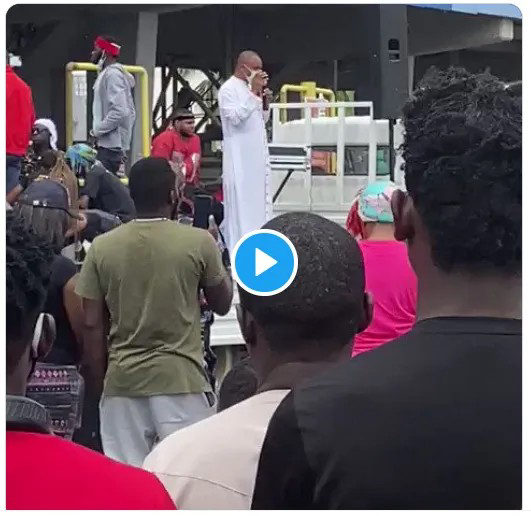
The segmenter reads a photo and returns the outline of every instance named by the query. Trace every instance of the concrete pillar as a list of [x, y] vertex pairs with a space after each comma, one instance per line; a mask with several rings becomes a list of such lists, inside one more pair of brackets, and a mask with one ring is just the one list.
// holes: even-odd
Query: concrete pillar
[[[149, 79], [149, 127], [152, 128], [151, 118], [152, 114], [154, 73], [156, 61], [158, 22], [158, 14], [151, 12], [140, 12], [137, 16], [137, 25], [135, 45], [135, 64], [143, 67], [147, 70]], [[130, 158], [133, 163], [142, 157], [141, 109], [140, 84], [137, 83], [135, 90], [135, 104], [137, 112], [137, 121], [135, 124]]]
[[22, 67], [16, 72], [31, 86], [37, 118], [51, 118], [56, 123], [58, 131], [59, 146], [64, 148], [65, 140], [65, 125], [64, 121], [65, 111], [65, 66], [68, 61], [77, 60], [86, 60], [88, 56], [83, 59], [79, 59], [79, 53], [83, 51], [83, 40], [80, 36], [84, 31], [84, 19], [75, 13], [67, 20], [58, 21], [51, 33], [33, 49], [22, 53]]

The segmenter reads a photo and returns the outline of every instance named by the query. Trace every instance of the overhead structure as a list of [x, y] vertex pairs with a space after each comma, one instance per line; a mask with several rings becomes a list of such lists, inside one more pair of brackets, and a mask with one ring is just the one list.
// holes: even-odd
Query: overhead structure
[[[121, 61], [145, 67], [151, 83], [155, 66], [165, 67], [164, 80], [179, 98], [178, 103], [200, 105], [205, 117], [199, 124], [219, 131], [215, 93], [220, 83], [232, 73], [234, 59], [241, 49], [254, 49], [261, 55], [271, 78], [270, 86], [277, 93], [282, 85], [312, 81], [327, 89], [356, 92], [356, 101], [373, 101], [375, 118], [398, 118], [401, 105], [419, 79], [430, 66], [462, 65], [474, 72], [488, 67], [507, 82], [522, 79], [521, 57], [522, 21], [517, 9], [498, 11], [496, 5], [461, 6], [457, 4], [383, 5], [357, 4], [298, 5], [294, 4], [174, 4], [170, 5], [142, 4], [105, 5], [17, 4], [7, 12], [7, 37], [9, 49], [22, 57], [23, 66], [18, 72], [32, 87], [37, 113], [55, 119], [58, 126], [61, 143], [65, 144], [65, 63], [82, 61], [89, 56], [94, 38], [99, 34], [113, 34], [122, 44]], [[158, 132], [172, 109], [161, 96], [155, 104], [156, 113], [149, 123], [150, 128]], [[181, 69], [201, 69], [211, 82], [203, 90], [192, 88]], [[141, 155], [141, 134], [137, 132], [134, 139]]]
[[[221, 128], [221, 124], [218, 113], [217, 92], [221, 86], [222, 82], [220, 74], [209, 70], [201, 70], [207, 79], [201, 82], [196, 88], [192, 87], [185, 75], [184, 71], [171, 62], [170, 65], [161, 67], [162, 82], [160, 92], [153, 108], [152, 127], [155, 136], [167, 126], [168, 119], [176, 108], [184, 108], [193, 110], [194, 105], [198, 105], [203, 115], [196, 125], [196, 131], [201, 131], [204, 125], [208, 123], [212, 124], [216, 127]], [[167, 106], [167, 94], [171, 85], [173, 105]]]

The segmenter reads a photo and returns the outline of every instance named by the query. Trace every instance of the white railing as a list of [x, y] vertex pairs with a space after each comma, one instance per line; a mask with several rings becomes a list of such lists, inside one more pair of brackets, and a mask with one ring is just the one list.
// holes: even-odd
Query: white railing
[[[272, 115], [272, 139], [270, 146], [292, 145], [297, 146], [306, 146], [310, 155], [313, 149], [323, 147], [333, 154], [335, 160], [334, 173], [324, 176], [298, 171], [293, 173], [273, 208], [275, 212], [298, 210], [321, 212], [341, 212], [349, 209], [353, 198], [357, 191], [366, 184], [375, 180], [377, 176], [377, 158], [378, 146], [389, 146], [389, 128], [387, 120], [375, 120], [373, 102], [317, 102], [284, 103], [271, 105]], [[345, 175], [346, 149], [350, 147], [365, 148], [367, 165], [365, 175]], [[278, 169], [271, 171], [271, 182], [272, 190], [274, 193], [288, 172]], [[300, 112], [301, 118], [297, 120], [283, 121], [283, 115], [286, 110]], [[338, 114], [332, 117], [312, 117], [312, 112], [325, 110]], [[402, 140], [395, 130], [395, 140]]]

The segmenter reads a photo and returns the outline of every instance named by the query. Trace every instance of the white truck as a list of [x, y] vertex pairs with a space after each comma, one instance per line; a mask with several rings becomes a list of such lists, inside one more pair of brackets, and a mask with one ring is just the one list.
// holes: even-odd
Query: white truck
[[[270, 183], [273, 200], [273, 214], [277, 215], [291, 211], [307, 211], [319, 214], [344, 225], [354, 197], [359, 190], [370, 181], [390, 178], [390, 155], [389, 151], [390, 127], [389, 120], [374, 120], [372, 102], [320, 102], [311, 102], [272, 104], [272, 135], [270, 145]], [[220, 360], [220, 374], [227, 370], [241, 349], [243, 342], [239, 329], [234, 306], [238, 301], [238, 295], [236, 290], [232, 309], [226, 316], [216, 318], [211, 331], [211, 344]], [[403, 175], [399, 153], [395, 152], [394, 179], [399, 186], [403, 186]], [[393, 128], [393, 146], [396, 152], [402, 143], [402, 126], [399, 121]], [[298, 118], [289, 120], [285, 113], [290, 110], [295, 110], [299, 114]]]

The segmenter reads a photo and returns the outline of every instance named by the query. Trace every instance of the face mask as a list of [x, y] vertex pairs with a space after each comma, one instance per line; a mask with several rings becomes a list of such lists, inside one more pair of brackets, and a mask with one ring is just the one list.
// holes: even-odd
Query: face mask
[[246, 64], [243, 65], [250, 74], [249, 76], [246, 76], [246, 79], [249, 85], [251, 85], [254, 78], [257, 74], [261, 72], [261, 70], [251, 70]]
[[104, 51], [103, 50], [97, 64], [98, 71], [100, 72], [103, 70], [103, 66], [105, 62], [106, 58], [106, 52]]

